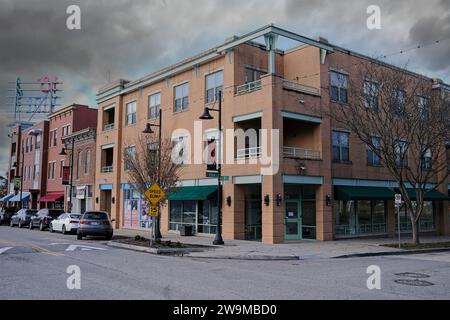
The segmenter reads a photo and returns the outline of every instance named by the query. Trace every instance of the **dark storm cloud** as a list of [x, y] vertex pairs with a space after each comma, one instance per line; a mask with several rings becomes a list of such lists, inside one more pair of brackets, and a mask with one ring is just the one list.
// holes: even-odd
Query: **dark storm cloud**
[[[95, 105], [95, 94], [98, 87], [104, 85], [109, 73], [112, 80], [119, 78], [135, 79], [167, 65], [219, 44], [227, 37], [236, 34], [241, 34], [272, 22], [307, 36], [323, 35], [333, 43], [368, 54], [391, 52], [427, 39], [427, 33], [432, 39], [449, 33], [449, 0], [407, 0], [403, 1], [367, 0], [338, 1], [334, 0], [106, 0], [27, 0], [0, 0], [0, 126], [8, 122], [11, 110], [6, 109], [3, 98], [6, 94], [6, 83], [13, 80], [18, 76], [25, 80], [36, 80], [44, 74], [57, 75], [64, 82], [63, 105], [75, 102]], [[427, 66], [420, 71], [428, 73], [448, 66], [449, 46], [442, 49], [437, 47], [428, 52], [417, 54], [419, 65]], [[369, 31], [366, 27], [366, 7], [371, 4], [378, 4], [382, 11], [382, 31]], [[70, 31], [66, 27], [66, 7], [75, 3], [81, 7], [81, 30]], [[7, 161], [5, 149], [6, 141], [4, 132], [0, 132], [0, 173], [4, 172]], [[405, 59], [414, 58], [413, 53]], [[432, 53], [433, 59], [426, 58]]]

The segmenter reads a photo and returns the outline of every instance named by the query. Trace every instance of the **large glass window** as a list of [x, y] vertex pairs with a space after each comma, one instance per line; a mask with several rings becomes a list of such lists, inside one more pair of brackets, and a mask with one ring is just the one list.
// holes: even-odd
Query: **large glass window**
[[216, 232], [217, 220], [217, 200], [207, 200], [203, 201], [170, 201], [169, 215], [169, 230], [180, 230], [181, 225], [191, 225], [193, 228], [193, 232], [200, 233], [214, 234]]
[[248, 240], [259, 241], [262, 237], [262, 208], [261, 185], [253, 185], [245, 185], [245, 239]]
[[397, 142], [395, 147], [396, 161], [396, 165], [399, 167], [404, 167], [408, 166], [408, 143], [404, 141], [401, 141]]
[[348, 101], [348, 76], [344, 74], [333, 71], [331, 71], [330, 74], [330, 94], [331, 100], [336, 102], [347, 103]]
[[244, 71], [245, 83], [248, 83], [260, 80], [262, 75], [266, 74], [265, 73], [264, 71], [259, 70], [255, 68], [247, 67], [245, 67]]
[[340, 162], [348, 162], [349, 160], [349, 133], [340, 131], [333, 131], [332, 135], [333, 151], [333, 161]]
[[[419, 231], [431, 231], [435, 230], [435, 224], [434, 203], [431, 201], [426, 201], [424, 204], [424, 209], [422, 213], [421, 217], [419, 221]], [[412, 230], [412, 226], [410, 218], [405, 205], [400, 208], [400, 230], [403, 232], [409, 232]], [[396, 213], [396, 230], [398, 230], [398, 219]], [[415, 202], [412, 203], [415, 205]]]
[[141, 198], [139, 192], [135, 190], [124, 190], [124, 216], [123, 223], [124, 227], [134, 228], [138, 228], [142, 227], [140, 211], [141, 207], [140, 200]]
[[369, 234], [379, 234], [386, 233], [387, 229], [386, 220], [386, 204], [384, 200], [361, 200], [357, 201], [334, 201], [335, 231], [336, 236], [351, 236]]
[[364, 88], [365, 104], [366, 108], [370, 108], [376, 110], [378, 109], [379, 99], [379, 86], [377, 82], [371, 81], [366, 80], [365, 82], [364, 80]]
[[211, 103], [217, 100], [219, 90], [221, 92], [223, 88], [223, 71], [219, 71], [208, 75], [206, 77], [206, 103]]
[[174, 104], [174, 110], [175, 112], [182, 111], [187, 109], [189, 105], [189, 83], [185, 83], [183, 84], [175, 87], [174, 90], [174, 97], [175, 95]]

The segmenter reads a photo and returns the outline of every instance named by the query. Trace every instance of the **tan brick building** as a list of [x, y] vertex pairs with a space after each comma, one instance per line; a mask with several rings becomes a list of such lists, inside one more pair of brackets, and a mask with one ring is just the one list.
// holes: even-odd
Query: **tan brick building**
[[[393, 199], [395, 185], [385, 169], [366, 158], [366, 147], [350, 132], [337, 127], [331, 120], [318, 114], [316, 105], [331, 106], [344, 97], [346, 88], [338, 88], [337, 95], [330, 98], [329, 91], [321, 88], [331, 87], [335, 77], [353, 77], [345, 67], [370, 58], [330, 44], [325, 39], [313, 40], [270, 25], [243, 36], [230, 38], [222, 45], [132, 82], [121, 80], [101, 88], [97, 94], [98, 112], [95, 199], [95, 207], [110, 212], [117, 228], [143, 228], [147, 226], [146, 203], [138, 193], [131, 188], [122, 159], [123, 149], [131, 147], [148, 122], [157, 123], [157, 110], [161, 109], [163, 116], [162, 127], [163, 137], [186, 142], [185, 146], [191, 155], [197, 147], [203, 148], [217, 136], [217, 113], [214, 120], [198, 122], [205, 106], [217, 108], [216, 92], [223, 92], [222, 115], [222, 130], [266, 130], [279, 129], [279, 136], [268, 134], [269, 149], [263, 150], [264, 134], [257, 135], [255, 145], [245, 139], [243, 145], [231, 146], [232, 154], [225, 153], [222, 174], [228, 178], [223, 184], [223, 234], [225, 239], [243, 239], [275, 243], [305, 239], [330, 240], [342, 237], [395, 235], [396, 222]], [[184, 225], [192, 225], [195, 232], [202, 234], [214, 234], [217, 223], [217, 179], [205, 177], [206, 163], [183, 166], [180, 192], [171, 195], [163, 211], [161, 225], [163, 233], [176, 232]], [[447, 182], [430, 201], [421, 223], [422, 231], [450, 235], [450, 215], [448, 201], [444, 201], [449, 187]], [[276, 50], [276, 39], [284, 37], [302, 44], [289, 50]], [[268, 165], [265, 161], [265, 150], [280, 162], [273, 174], [267, 174]], [[228, 139], [223, 132], [224, 150], [235, 141], [233, 135]], [[199, 131], [201, 141], [199, 146], [194, 138]], [[266, 45], [251, 41], [262, 37]], [[405, 222], [402, 227], [406, 233], [410, 226]], [[448, 85], [437, 84], [448, 91]]]

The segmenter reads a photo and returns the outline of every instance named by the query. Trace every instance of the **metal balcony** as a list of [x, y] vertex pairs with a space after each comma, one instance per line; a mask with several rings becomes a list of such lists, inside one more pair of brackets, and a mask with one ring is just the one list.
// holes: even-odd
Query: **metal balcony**
[[283, 156], [286, 158], [293, 158], [307, 160], [321, 160], [321, 152], [317, 150], [313, 150], [301, 148], [293, 147], [284, 147], [283, 150]]

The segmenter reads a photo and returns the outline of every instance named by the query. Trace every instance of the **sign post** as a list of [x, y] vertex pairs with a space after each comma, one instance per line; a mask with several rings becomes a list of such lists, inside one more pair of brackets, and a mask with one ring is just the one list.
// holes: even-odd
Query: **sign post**
[[395, 197], [395, 204], [397, 212], [398, 228], [398, 239], [399, 249], [401, 249], [401, 235], [400, 216], [400, 208], [402, 204], [402, 198], [401, 194], [396, 194]]
[[154, 183], [151, 187], [146, 190], [144, 194], [145, 196], [151, 204], [149, 207], [149, 215], [152, 219], [152, 232], [150, 244], [151, 246], [156, 239], [155, 237], [156, 235], [156, 219], [159, 215], [159, 205], [160, 201], [164, 198], [165, 194], [164, 192], [157, 183]]

